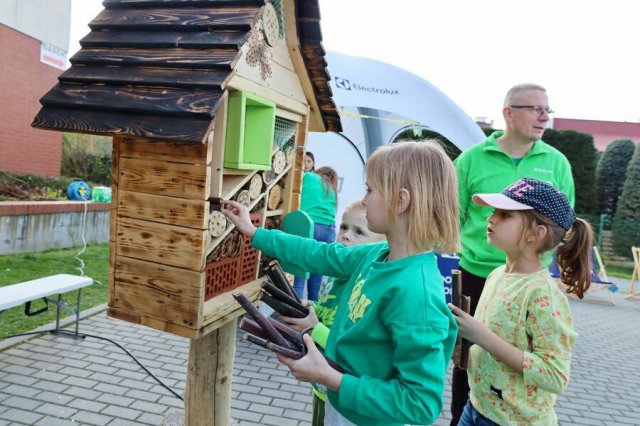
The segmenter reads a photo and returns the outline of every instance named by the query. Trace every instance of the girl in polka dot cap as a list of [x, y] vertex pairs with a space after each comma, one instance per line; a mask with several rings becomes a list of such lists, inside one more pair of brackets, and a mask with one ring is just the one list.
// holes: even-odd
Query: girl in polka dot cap
[[557, 247], [558, 264], [563, 272], [560, 280], [566, 287], [566, 291], [582, 298], [590, 283], [590, 265], [589, 256], [593, 241], [593, 233], [588, 223], [576, 216], [565, 195], [549, 184], [532, 178], [522, 178], [497, 194], [475, 194], [472, 199], [477, 204], [495, 208], [488, 220], [487, 242], [507, 254], [507, 265], [496, 268], [488, 277], [474, 317], [449, 304], [459, 326], [460, 335], [475, 344], [470, 348], [468, 370], [470, 397], [459, 422], [459, 426], [492, 424], [507, 425], [516, 424], [557, 425], [557, 419], [553, 409], [557, 395], [567, 387], [569, 377], [571, 348], [576, 338], [570, 309], [566, 295], [561, 291], [559, 283], [550, 276], [541, 259], [544, 253]]

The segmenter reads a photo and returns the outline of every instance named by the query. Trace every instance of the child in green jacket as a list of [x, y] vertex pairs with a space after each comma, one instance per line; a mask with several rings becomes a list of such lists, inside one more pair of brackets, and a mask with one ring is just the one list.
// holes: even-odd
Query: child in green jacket
[[[317, 302], [309, 302], [309, 316], [300, 319], [280, 315], [278, 319], [299, 331], [312, 329], [311, 336], [316, 344], [325, 349], [326, 342], [338, 308], [337, 302], [345, 286], [345, 282], [331, 277], [326, 277], [321, 285]], [[358, 245], [383, 241], [386, 236], [370, 231], [367, 226], [366, 210], [360, 199], [348, 205], [344, 210], [336, 241], [348, 247], [352, 247]], [[326, 395], [326, 387], [312, 383], [313, 389], [313, 401], [312, 426], [324, 426], [324, 414]]]
[[434, 249], [454, 253], [459, 247], [457, 181], [454, 166], [443, 150], [435, 141], [397, 143], [378, 148], [369, 159], [366, 168], [367, 195], [363, 198], [369, 230], [386, 235], [388, 241], [349, 247], [337, 243], [329, 244], [286, 234], [276, 230], [256, 229], [251, 222], [247, 208], [233, 201], [225, 201], [224, 213], [240, 232], [252, 238], [252, 245], [266, 253], [315, 273], [334, 277], [345, 282], [327, 344], [325, 353], [347, 372], [342, 373], [330, 367], [309, 336], [304, 337], [308, 353], [302, 359], [295, 360], [278, 355], [278, 359], [289, 367], [296, 379], [326, 385], [325, 424], [391, 425], [432, 424], [442, 412], [446, 370], [453, 351], [457, 330], [454, 318], [446, 305], [442, 278], [437, 267]]

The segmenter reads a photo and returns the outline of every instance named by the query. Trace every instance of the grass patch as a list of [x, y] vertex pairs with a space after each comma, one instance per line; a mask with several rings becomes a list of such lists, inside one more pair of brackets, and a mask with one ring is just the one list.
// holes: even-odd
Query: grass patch
[[[52, 275], [64, 273], [77, 275], [81, 273], [76, 269], [80, 264], [75, 256], [81, 248], [70, 249], [52, 250], [44, 252], [15, 254], [0, 256], [0, 287]], [[84, 275], [94, 279], [94, 284], [83, 289], [81, 311], [107, 302], [107, 290], [109, 267], [109, 243], [86, 246], [86, 250], [80, 257], [85, 262]], [[49, 304], [49, 311], [33, 317], [24, 316], [24, 304], [4, 311], [0, 314], [0, 339], [8, 335], [27, 332], [35, 328], [55, 320], [56, 305]], [[77, 300], [77, 290], [63, 294], [63, 300], [74, 307]], [[45, 304], [39, 300], [32, 303], [32, 310], [36, 310]], [[69, 316], [68, 312], [62, 311], [61, 317]]]
[[610, 265], [605, 267], [608, 276], [611, 277], [621, 278], [630, 280], [633, 272], [633, 268], [623, 267]]

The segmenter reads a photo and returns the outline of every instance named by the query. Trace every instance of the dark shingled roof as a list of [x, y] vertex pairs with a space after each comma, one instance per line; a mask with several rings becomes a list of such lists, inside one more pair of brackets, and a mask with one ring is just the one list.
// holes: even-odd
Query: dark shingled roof
[[[103, 0], [104, 9], [89, 25], [91, 31], [81, 42], [81, 50], [70, 59], [72, 66], [59, 77], [59, 83], [39, 100], [43, 106], [31, 124], [35, 127], [64, 131], [188, 141], [201, 144], [211, 123], [223, 94], [222, 83], [231, 76], [234, 65], [264, 4], [264, 0]], [[320, 32], [317, 0], [297, 0], [298, 31], [302, 54], [326, 130], [341, 131], [339, 116], [333, 103]]]

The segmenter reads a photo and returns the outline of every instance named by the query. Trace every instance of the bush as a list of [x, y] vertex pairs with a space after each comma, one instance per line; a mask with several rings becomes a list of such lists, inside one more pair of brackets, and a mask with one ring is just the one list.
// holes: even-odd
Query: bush
[[63, 177], [57, 178], [26, 174], [0, 172], [0, 201], [7, 200], [55, 200], [66, 199], [66, 189], [72, 179]]
[[617, 140], [608, 145], [598, 164], [596, 175], [597, 175], [597, 189], [599, 213], [607, 215], [611, 217], [615, 214], [617, 204], [622, 192], [629, 162], [634, 152], [635, 144], [630, 140]]
[[596, 192], [596, 176], [597, 154], [593, 141], [593, 137], [589, 134], [568, 130], [558, 130], [548, 129], [544, 132], [543, 140], [560, 151], [566, 156], [572, 167], [572, 173], [575, 185], [575, 211], [580, 215], [596, 215], [598, 208], [594, 195]]
[[63, 137], [62, 158], [61, 173], [65, 176], [67, 176], [97, 183], [97, 184], [111, 186], [111, 139], [106, 137], [69, 133], [65, 133]]
[[627, 168], [626, 177], [622, 193], [619, 199], [612, 227], [612, 241], [614, 251], [618, 254], [629, 257], [631, 246], [640, 246], [640, 211], [637, 206], [640, 206], [640, 187], [637, 182], [640, 182], [640, 146], [637, 146]]

